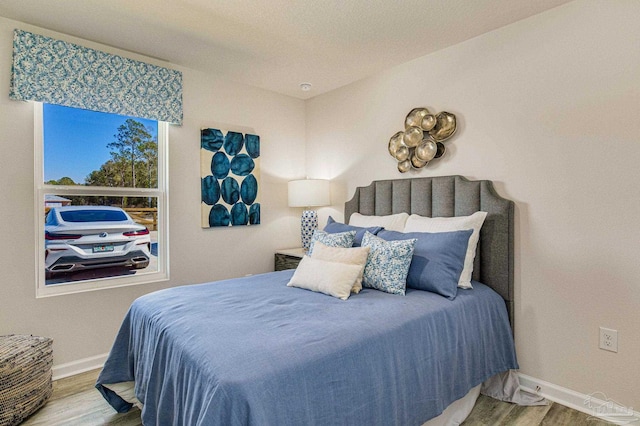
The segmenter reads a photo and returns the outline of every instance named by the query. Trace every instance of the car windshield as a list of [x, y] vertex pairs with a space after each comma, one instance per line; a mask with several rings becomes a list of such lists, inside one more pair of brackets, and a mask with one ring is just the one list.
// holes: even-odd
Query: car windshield
[[65, 222], [102, 222], [125, 221], [128, 219], [124, 212], [111, 210], [73, 210], [69, 211], [60, 212], [60, 215]]

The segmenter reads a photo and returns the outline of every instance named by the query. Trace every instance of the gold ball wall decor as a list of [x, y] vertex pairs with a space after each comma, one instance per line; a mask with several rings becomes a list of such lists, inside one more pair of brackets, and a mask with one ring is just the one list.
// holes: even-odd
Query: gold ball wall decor
[[[427, 108], [413, 108], [405, 118], [405, 129], [408, 129], [410, 127], [421, 127], [422, 123], [424, 117], [430, 114]], [[431, 130], [429, 129], [423, 129], [426, 130]]]
[[455, 133], [456, 127], [456, 118], [453, 114], [443, 111], [436, 115], [436, 126], [428, 132], [431, 136], [436, 142], [440, 142], [444, 141], [448, 139]]
[[423, 118], [421, 122], [421, 126], [424, 131], [428, 131], [432, 130], [435, 126], [437, 122], [436, 117], [432, 114], [428, 114], [423, 117]]
[[448, 139], [456, 132], [456, 115], [445, 111], [433, 115], [427, 108], [413, 108], [405, 118], [405, 129], [394, 134], [390, 139], [388, 145], [389, 154], [397, 161], [397, 168], [402, 173], [408, 172], [411, 168], [420, 169], [428, 165], [432, 160], [440, 158], [446, 153], [446, 146], [442, 143]]
[[419, 159], [426, 162], [431, 161], [435, 156], [437, 152], [437, 145], [434, 141], [429, 139], [425, 139], [415, 150], [415, 156]]
[[397, 164], [398, 170], [402, 173], [404, 173], [410, 170], [412, 166], [411, 161], [409, 160], [405, 160], [401, 162], [398, 162], [398, 166]]
[[405, 132], [401, 131], [395, 134], [390, 138], [388, 147], [390, 155], [394, 157], [396, 157], [397, 150], [402, 146], [403, 146], [404, 142], [403, 141], [404, 133]]
[[417, 169], [420, 168], [421, 168], [427, 165], [428, 161], [426, 161], [420, 160], [414, 152], [414, 153], [411, 158], [411, 163], [412, 167]]
[[403, 145], [404, 146], [401, 146], [396, 150], [395, 157], [399, 162], [402, 162], [406, 160], [410, 157], [411, 153], [410, 154], [409, 148]]
[[415, 148], [422, 141], [423, 137], [423, 131], [420, 127], [416, 126], [411, 126], [405, 130], [403, 140], [405, 145], [409, 148]]

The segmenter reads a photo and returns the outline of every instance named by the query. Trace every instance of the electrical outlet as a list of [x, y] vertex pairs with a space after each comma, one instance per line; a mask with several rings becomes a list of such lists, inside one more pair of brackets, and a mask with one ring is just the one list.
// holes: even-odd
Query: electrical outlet
[[617, 330], [610, 329], [602, 327], [600, 327], [600, 331], [599, 348], [605, 350], [618, 353], [618, 334]]

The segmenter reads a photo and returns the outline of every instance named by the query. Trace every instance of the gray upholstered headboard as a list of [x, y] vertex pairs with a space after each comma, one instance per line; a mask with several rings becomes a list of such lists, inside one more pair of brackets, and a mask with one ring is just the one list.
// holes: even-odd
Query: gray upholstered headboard
[[386, 215], [404, 212], [432, 217], [466, 216], [478, 211], [486, 211], [488, 215], [482, 227], [474, 264], [473, 279], [488, 285], [503, 297], [507, 305], [512, 326], [513, 316], [514, 252], [513, 248], [514, 230], [514, 203], [498, 195], [494, 189], [492, 182], [487, 180], [471, 181], [461, 176], [445, 176], [407, 179], [374, 181], [368, 187], [357, 187], [353, 198], [345, 203], [345, 221], [348, 221], [352, 213], [357, 212], [366, 215]]

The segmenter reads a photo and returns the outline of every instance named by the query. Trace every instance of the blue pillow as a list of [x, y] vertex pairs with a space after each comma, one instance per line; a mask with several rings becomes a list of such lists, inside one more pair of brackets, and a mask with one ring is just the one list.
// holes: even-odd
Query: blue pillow
[[383, 230], [377, 235], [383, 239], [389, 241], [416, 239], [413, 255], [407, 278], [407, 287], [436, 293], [453, 300], [457, 294], [458, 282], [463, 269], [469, 239], [473, 231], [472, 229], [459, 231], [435, 233], [423, 233], [417, 232], [405, 233]]
[[362, 247], [369, 247], [370, 249], [363, 275], [363, 287], [369, 287], [389, 293], [405, 295], [407, 274], [408, 273], [416, 240], [412, 239], [400, 241], [386, 241], [366, 231], [362, 241]]
[[353, 245], [355, 247], [361, 246], [363, 237], [366, 231], [370, 232], [371, 234], [375, 235], [383, 229], [383, 227], [369, 227], [365, 228], [356, 226], [348, 225], [343, 223], [337, 222], [330, 216], [324, 229], [325, 232], [330, 233], [339, 233], [349, 231], [356, 231], [356, 233]]

